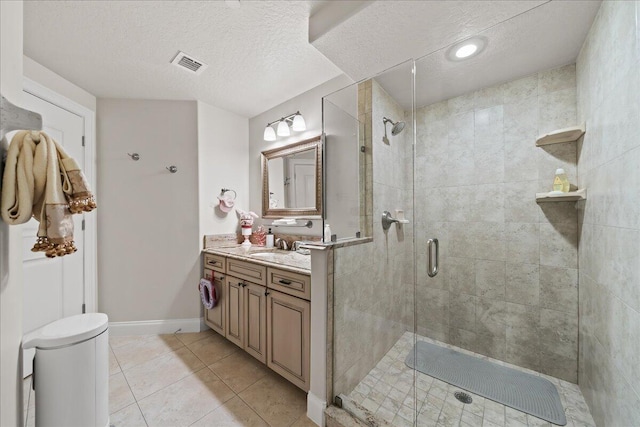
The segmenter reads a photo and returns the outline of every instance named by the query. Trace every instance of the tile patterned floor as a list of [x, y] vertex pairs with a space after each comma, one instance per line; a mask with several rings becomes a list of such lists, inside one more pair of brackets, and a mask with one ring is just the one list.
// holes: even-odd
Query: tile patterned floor
[[[246, 426], [273, 426], [312, 427], [316, 426], [306, 416], [306, 394], [273, 372], [215, 332], [209, 330], [201, 333], [115, 337], [110, 337], [110, 424], [117, 427], [171, 426], [225, 427]], [[30, 391], [30, 376], [24, 382], [24, 400], [25, 426], [35, 426], [35, 393]]]
[[[406, 332], [381, 360], [346, 398], [363, 407], [380, 419], [396, 426], [413, 426], [415, 400], [419, 409], [417, 426], [510, 427], [552, 427], [551, 423], [470, 393], [474, 401], [470, 404], [464, 404], [456, 399], [453, 394], [458, 388], [422, 373], [417, 373], [416, 383], [417, 393], [413, 391], [413, 371], [405, 365], [404, 361], [408, 353], [413, 347], [413, 334]], [[567, 417], [567, 427], [596, 427], [580, 390], [577, 385], [522, 368], [430, 339], [418, 335], [418, 340], [422, 340], [486, 359], [498, 364], [546, 378], [556, 385]]]

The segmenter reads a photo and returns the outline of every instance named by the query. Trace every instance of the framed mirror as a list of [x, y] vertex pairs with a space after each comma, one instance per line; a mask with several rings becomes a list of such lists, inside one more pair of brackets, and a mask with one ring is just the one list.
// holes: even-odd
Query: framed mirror
[[263, 218], [298, 217], [317, 217], [322, 215], [322, 145], [321, 136], [262, 152], [262, 214]]

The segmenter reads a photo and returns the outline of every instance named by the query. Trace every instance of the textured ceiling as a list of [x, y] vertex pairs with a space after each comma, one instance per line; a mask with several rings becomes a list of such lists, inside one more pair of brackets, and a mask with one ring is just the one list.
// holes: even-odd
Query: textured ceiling
[[[252, 117], [341, 74], [341, 70], [308, 43], [308, 16], [326, 2], [296, 1], [243, 1], [236, 10], [219, 1], [25, 1], [24, 6], [24, 50], [26, 55], [98, 97], [114, 97], [156, 99], [197, 99], [226, 109], [247, 117]], [[197, 77], [169, 64], [179, 49], [208, 64], [209, 68]]]
[[[476, 57], [465, 61], [453, 62], [446, 58], [447, 47], [416, 60], [416, 106], [422, 106], [457, 96], [482, 88], [509, 81], [540, 71], [575, 62], [577, 56], [600, 5], [600, 1], [584, 1], [574, 0], [549, 2], [476, 34], [487, 38], [488, 44], [484, 51]], [[410, 83], [410, 75], [405, 67], [397, 67], [375, 78], [404, 108], [410, 108], [412, 100], [412, 89]]]
[[[341, 17], [335, 3], [331, 3], [334, 23], [322, 21], [324, 31], [309, 45], [308, 38], [309, 16], [330, 3], [326, 1], [259, 1], [241, 0], [239, 8], [231, 8], [221, 1], [25, 1], [25, 54], [96, 96], [153, 99], [197, 99], [251, 118], [344, 72], [356, 81], [374, 75], [403, 61], [435, 52], [418, 63], [417, 105], [423, 105], [574, 60], [599, 6], [599, 1], [528, 0], [504, 1], [376, 1]], [[480, 32], [489, 38], [489, 45], [481, 55], [469, 61], [450, 63], [437, 50]], [[379, 82], [405, 106], [411, 104], [411, 89], [404, 71], [380, 76]], [[179, 49], [207, 63], [210, 67], [197, 77], [169, 64]]]
[[515, 1], [377, 1], [346, 19], [341, 21], [325, 34], [314, 40], [312, 44], [352, 78], [357, 81], [379, 73], [410, 58], [418, 58], [461, 39], [465, 38], [544, 3], [548, 0], [519, 0]]

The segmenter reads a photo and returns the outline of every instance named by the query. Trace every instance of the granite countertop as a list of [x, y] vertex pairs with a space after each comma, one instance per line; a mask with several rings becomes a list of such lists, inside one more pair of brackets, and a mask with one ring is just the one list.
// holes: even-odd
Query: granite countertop
[[239, 260], [252, 262], [256, 264], [277, 268], [301, 274], [310, 275], [311, 266], [310, 255], [305, 255], [292, 251], [288, 251], [272, 248], [267, 248], [259, 246], [253, 246], [246, 248], [238, 244], [229, 245], [211, 246], [203, 250], [204, 253], [215, 254]]

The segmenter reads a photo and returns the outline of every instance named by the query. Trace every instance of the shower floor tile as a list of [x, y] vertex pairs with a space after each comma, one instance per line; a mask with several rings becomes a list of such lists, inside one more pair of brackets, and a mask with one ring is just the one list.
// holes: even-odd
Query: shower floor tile
[[[415, 407], [418, 412], [417, 426], [512, 427], [551, 427], [553, 424], [506, 406], [469, 392], [473, 400], [471, 404], [464, 404], [455, 398], [454, 393], [461, 389], [420, 372], [416, 372], [415, 391], [413, 385], [414, 371], [403, 362], [414, 344], [414, 334], [407, 331], [347, 397], [348, 400], [364, 408], [375, 415], [378, 419], [395, 426], [413, 425]], [[596, 427], [578, 385], [527, 369], [417, 335], [417, 340], [432, 343], [518, 370], [548, 379], [557, 387], [567, 417], [567, 427]]]

